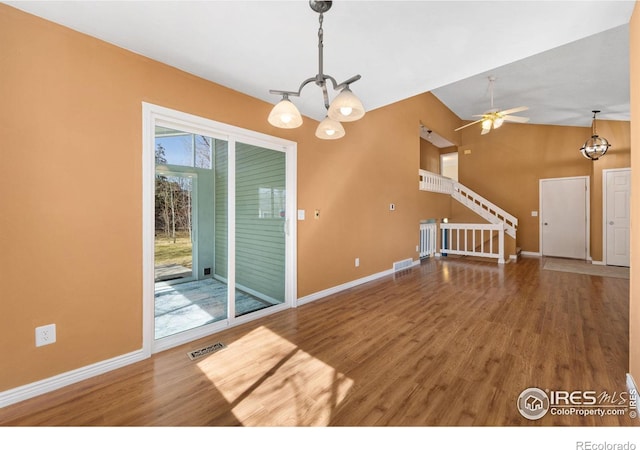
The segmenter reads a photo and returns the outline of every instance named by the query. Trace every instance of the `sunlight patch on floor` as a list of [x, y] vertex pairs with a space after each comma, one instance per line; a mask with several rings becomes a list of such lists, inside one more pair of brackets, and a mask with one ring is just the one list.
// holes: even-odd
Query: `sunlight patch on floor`
[[[237, 340], [227, 345], [227, 348], [209, 356], [197, 364], [202, 371], [215, 385], [220, 392], [231, 405], [230, 409], [242, 424], [248, 426], [325, 426], [329, 424], [333, 411], [342, 402], [353, 385], [353, 380], [338, 372], [327, 364], [300, 349], [294, 344], [265, 327], [259, 327]], [[250, 351], [255, 357], [248, 367], [245, 358], [238, 357]]]

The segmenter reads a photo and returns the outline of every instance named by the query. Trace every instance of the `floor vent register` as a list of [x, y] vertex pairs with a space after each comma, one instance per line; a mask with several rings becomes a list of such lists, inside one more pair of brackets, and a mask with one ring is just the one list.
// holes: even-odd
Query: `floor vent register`
[[187, 353], [188, 357], [192, 360], [194, 360], [226, 348], [225, 344], [220, 342], [216, 343], [197, 350], [192, 351]]

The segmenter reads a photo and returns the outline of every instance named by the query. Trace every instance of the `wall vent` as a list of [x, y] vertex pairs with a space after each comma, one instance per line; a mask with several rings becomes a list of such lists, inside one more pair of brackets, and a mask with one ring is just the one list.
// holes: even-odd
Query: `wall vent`
[[220, 342], [216, 343], [197, 350], [195, 350], [187, 353], [188, 357], [192, 360], [202, 357], [220, 350], [226, 348], [224, 344]]
[[410, 268], [413, 264], [413, 259], [404, 259], [406, 260], [398, 261], [393, 263], [393, 270], [396, 271], [405, 269]]

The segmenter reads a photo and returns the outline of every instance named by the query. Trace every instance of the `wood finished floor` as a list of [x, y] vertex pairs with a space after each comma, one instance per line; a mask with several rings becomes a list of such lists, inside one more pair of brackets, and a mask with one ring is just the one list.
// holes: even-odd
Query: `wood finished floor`
[[[592, 426], [638, 425], [639, 418], [611, 417], [546, 416], [534, 422], [522, 417], [516, 407], [517, 396], [527, 387], [558, 390], [624, 391], [628, 360], [628, 314], [629, 280], [543, 270], [543, 259], [527, 258], [502, 266], [493, 263], [448, 258], [428, 261], [414, 268], [255, 322], [239, 326], [187, 345], [156, 354], [152, 358], [0, 410], [0, 426], [315, 426], [538, 426], [561, 425]], [[186, 352], [219, 341], [228, 347], [193, 362]]]

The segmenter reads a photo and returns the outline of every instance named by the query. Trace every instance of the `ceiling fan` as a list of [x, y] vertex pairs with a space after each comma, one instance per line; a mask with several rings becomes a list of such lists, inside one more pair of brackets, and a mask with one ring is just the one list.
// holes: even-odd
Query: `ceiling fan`
[[478, 123], [482, 123], [482, 135], [489, 133], [490, 130], [499, 128], [505, 121], [509, 122], [524, 123], [528, 122], [529, 118], [525, 117], [517, 116], [512, 115], [512, 114], [528, 110], [528, 107], [522, 106], [505, 110], [501, 110], [494, 108], [493, 99], [493, 84], [495, 81], [495, 77], [491, 76], [489, 79], [489, 86], [491, 101], [491, 109], [480, 115], [476, 115], [472, 116], [481, 118], [454, 130], [457, 131], [467, 127]]

